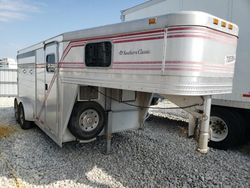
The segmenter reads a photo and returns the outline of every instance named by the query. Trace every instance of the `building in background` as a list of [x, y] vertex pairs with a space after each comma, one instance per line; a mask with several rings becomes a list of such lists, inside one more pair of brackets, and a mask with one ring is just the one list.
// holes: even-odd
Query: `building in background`
[[15, 60], [10, 58], [4, 58], [0, 59], [0, 68], [7, 69], [17, 69], [17, 64]]
[[0, 61], [0, 97], [7, 97], [16, 96], [17, 94], [17, 64], [15, 60], [10, 58], [1, 58]]

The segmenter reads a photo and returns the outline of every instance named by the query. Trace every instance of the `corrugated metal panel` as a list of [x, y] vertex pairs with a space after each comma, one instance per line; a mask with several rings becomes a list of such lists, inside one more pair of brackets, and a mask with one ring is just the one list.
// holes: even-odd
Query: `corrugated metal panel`
[[4, 97], [17, 96], [17, 69], [0, 69], [0, 97]]

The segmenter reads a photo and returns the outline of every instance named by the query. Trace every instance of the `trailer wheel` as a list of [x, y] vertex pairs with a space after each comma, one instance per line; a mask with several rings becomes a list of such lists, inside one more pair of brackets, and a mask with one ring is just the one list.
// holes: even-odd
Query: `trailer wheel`
[[19, 112], [17, 100], [15, 98], [14, 103], [14, 115], [17, 122], [19, 123]]
[[22, 103], [20, 103], [18, 109], [19, 114], [18, 119], [19, 123], [21, 128], [27, 130], [25, 129], [29, 129], [33, 127], [32, 123], [29, 121], [25, 120], [25, 114], [24, 109]]
[[219, 107], [213, 107], [211, 111], [210, 121], [211, 137], [209, 142], [209, 146], [212, 147], [219, 149], [226, 149], [238, 146], [239, 145], [243, 142], [245, 134], [245, 123], [242, 117], [236, 110], [234, 111], [227, 108]]
[[88, 140], [97, 137], [103, 129], [106, 121], [105, 120], [105, 112], [101, 105], [95, 102], [81, 102], [83, 103], [79, 103], [75, 104], [69, 123], [68, 127], [71, 133], [77, 138], [83, 140]]

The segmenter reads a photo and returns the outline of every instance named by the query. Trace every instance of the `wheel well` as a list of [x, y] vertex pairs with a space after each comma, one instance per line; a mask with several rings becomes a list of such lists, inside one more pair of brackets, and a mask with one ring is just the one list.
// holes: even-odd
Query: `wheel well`
[[[106, 114], [104, 109], [98, 102], [92, 101], [87, 101], [83, 102], [79, 102], [75, 103], [71, 115], [68, 125], [68, 128], [72, 135], [81, 140], [89, 140], [94, 138], [98, 136], [103, 129], [105, 125], [106, 121]], [[84, 110], [93, 110], [96, 112], [96, 116], [98, 116], [98, 120], [96, 120], [98, 123], [92, 127], [91, 125], [96, 123], [95, 118], [92, 114], [94, 113], [92, 112], [91, 111], [90, 116], [87, 112], [85, 116], [89, 118], [90, 122], [86, 123], [88, 125], [85, 125], [92, 128], [94, 128], [89, 131], [87, 129], [87, 131], [80, 127], [83, 126], [87, 120], [86, 119], [81, 117], [82, 116], [82, 112], [86, 111]], [[79, 123], [81, 119], [84, 122], [80, 125]]]
[[33, 101], [32, 103], [29, 99], [25, 98], [15, 98], [14, 100], [15, 102], [16, 100], [19, 107], [21, 103], [22, 105], [23, 106], [26, 120], [30, 121], [34, 121], [34, 108]]

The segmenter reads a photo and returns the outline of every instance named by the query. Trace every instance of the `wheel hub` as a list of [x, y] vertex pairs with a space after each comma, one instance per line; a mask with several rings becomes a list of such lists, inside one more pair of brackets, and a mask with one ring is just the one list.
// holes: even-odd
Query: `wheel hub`
[[212, 131], [211, 134], [211, 140], [217, 142], [219, 142], [223, 140], [227, 137], [228, 133], [228, 129], [227, 125], [224, 120], [219, 117], [213, 116], [211, 116], [210, 119], [210, 127]]
[[81, 114], [79, 121], [80, 126], [83, 130], [88, 132], [94, 130], [97, 126], [99, 122], [99, 115], [96, 110], [90, 109], [86, 110]]

